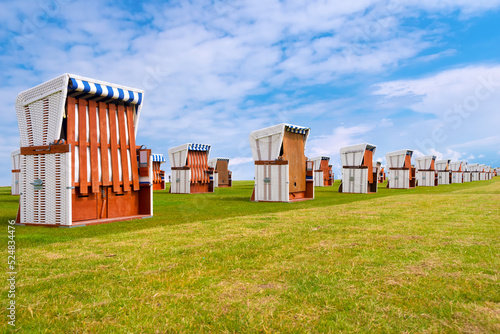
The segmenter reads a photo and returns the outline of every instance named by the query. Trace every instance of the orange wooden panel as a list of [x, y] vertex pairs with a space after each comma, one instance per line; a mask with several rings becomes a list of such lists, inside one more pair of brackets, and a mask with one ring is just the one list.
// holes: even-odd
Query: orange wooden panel
[[151, 213], [151, 203], [153, 199], [152, 198], [151, 193], [149, 187], [140, 187], [140, 188], [139, 192], [137, 192], [139, 196], [139, 214], [146, 214], [150, 215]]
[[126, 138], [125, 110], [123, 105], [118, 105], [118, 129], [120, 136], [120, 144], [121, 156], [122, 168], [123, 190], [126, 192], [130, 191], [130, 185], [128, 163], [127, 145]]
[[410, 168], [411, 166], [411, 155], [406, 155], [405, 158], [405, 163], [404, 167], [406, 168]]
[[209, 176], [207, 172], [208, 170], [209, 169], [205, 167], [206, 156], [207, 156], [206, 152], [200, 152], [200, 172], [204, 183], [209, 183]]
[[70, 145], [68, 144], [59, 144], [57, 145], [37, 146], [21, 147], [20, 150], [21, 155], [37, 155], [44, 154], [65, 153], [70, 152]]
[[287, 165], [289, 164], [288, 161], [280, 160], [258, 160], [254, 162], [254, 165]]
[[327, 160], [321, 160], [320, 165], [320, 170], [324, 171], [323, 172], [323, 185], [326, 186], [328, 185], [330, 179], [330, 175], [331, 169], [329, 166], [329, 161]]
[[156, 169], [155, 176], [156, 182], [160, 183], [161, 182], [161, 178], [160, 173], [161, 173], [160, 166], [160, 162], [157, 162], [156, 165]]
[[86, 111], [87, 101], [82, 99], [78, 99], [79, 121], [79, 175], [80, 173], [79, 182], [80, 191], [83, 195], [88, 193], [87, 166], [87, 151], [86, 130], [87, 124], [86, 115]]
[[373, 175], [373, 152], [369, 150], [365, 150], [364, 157], [364, 166], [368, 167], [368, 181], [369, 183], [373, 183], [374, 182]]
[[111, 185], [109, 171], [109, 164], [108, 149], [107, 136], [108, 130], [107, 132], [106, 112], [107, 104], [100, 102], [98, 106], [99, 110], [99, 120], [100, 136], [101, 158], [102, 180], [102, 185], [107, 186]]
[[110, 134], [111, 161], [112, 163], [112, 175], [113, 191], [117, 193], [122, 192], [120, 186], [119, 173], [118, 152], [117, 135], [116, 112], [116, 105], [112, 104], [109, 104], [109, 112]]
[[134, 110], [133, 112], [133, 107], [129, 106], [126, 109], [126, 114], [128, 126], [129, 142], [130, 152], [131, 164], [132, 174], [133, 190], [138, 191], [140, 187], [139, 182], [138, 168], [137, 161], [137, 154], [135, 140], [134, 121], [133, 116]]
[[196, 163], [198, 176], [198, 180], [204, 183], [205, 181], [202, 168], [202, 160], [201, 156], [202, 152], [198, 151], [197, 150], [196, 159]]
[[200, 183], [190, 184], [190, 192], [191, 194], [196, 193], [205, 193], [209, 192], [209, 184], [207, 183], [202, 184]]
[[72, 200], [72, 218], [73, 222], [94, 219], [98, 219], [97, 212], [97, 194], [86, 194], [80, 193], [77, 189], [74, 195], [73, 193]]
[[149, 176], [149, 169], [146, 167], [140, 167], [139, 170], [139, 175], [141, 176], [145, 176], [145, 177]]
[[216, 168], [217, 166], [218, 176], [218, 180], [219, 186], [222, 186], [229, 185], [229, 178], [228, 161], [217, 161]]
[[202, 181], [201, 178], [199, 167], [199, 153], [200, 152], [196, 151], [194, 153], [193, 151], [194, 157], [193, 162], [195, 171], [196, 173], [196, 180], [197, 182]]
[[202, 167], [202, 152], [198, 151], [197, 157], [198, 171], [198, 178], [202, 181], [200, 182], [205, 183], [205, 175], [204, 171]]
[[283, 141], [283, 160], [289, 161], [289, 191], [294, 193], [297, 192], [302, 192], [306, 190], [306, 158], [304, 154], [304, 135], [287, 131], [285, 131]]
[[108, 204], [108, 218], [122, 217], [125, 216], [138, 215], [140, 208], [140, 192], [133, 192], [129, 191], [122, 194], [110, 193], [107, 200]]
[[198, 176], [198, 172], [197, 168], [196, 159], [197, 155], [195, 154], [198, 152], [194, 151], [190, 151], [191, 163], [192, 167], [191, 168], [191, 176], [192, 182], [197, 182], [199, 181]]
[[201, 153], [200, 151], [200, 172], [204, 183], [209, 183], [209, 176], [207, 172], [208, 170], [208, 160], [206, 159], [207, 155], [207, 152], [202, 151]]
[[66, 112], [67, 122], [66, 133], [67, 131], [66, 137], [67, 143], [71, 145], [73, 148], [71, 151], [71, 158], [72, 172], [71, 183], [73, 186], [76, 182], [75, 177], [75, 148], [74, 150], [75, 144], [75, 99], [71, 97], [67, 97], [67, 108]]
[[90, 157], [91, 179], [91, 185], [92, 193], [99, 193], [99, 170], [98, 157], [97, 134], [97, 105], [95, 101], [91, 100], [89, 103], [89, 121]]
[[202, 152], [203, 173], [205, 180], [206, 183], [210, 183], [210, 177], [208, 173], [207, 174], [208, 168], [208, 152]]
[[196, 175], [196, 180], [199, 182], [203, 182], [200, 166], [200, 152], [198, 151], [196, 151], [194, 157], [194, 164], [197, 176]]
[[153, 184], [157, 182], [156, 179], [156, 171], [154, 166], [153, 164], [153, 169], [152, 182]]
[[102, 194], [98, 195], [97, 210], [98, 219], [104, 219], [108, 218], [108, 213], [107, 209], [108, 205], [108, 201], [107, 200], [109, 196], [108, 193], [112, 192], [109, 186], [107, 187], [102, 187], [101, 189], [101, 193]]
[[153, 185], [156, 181], [156, 164], [158, 163], [154, 162], [153, 161], [152, 167], [153, 173], [153, 178], [152, 176]]
[[198, 180], [198, 172], [196, 166], [196, 151], [189, 151], [191, 160], [190, 163], [192, 165], [191, 168], [191, 182], [197, 182]]

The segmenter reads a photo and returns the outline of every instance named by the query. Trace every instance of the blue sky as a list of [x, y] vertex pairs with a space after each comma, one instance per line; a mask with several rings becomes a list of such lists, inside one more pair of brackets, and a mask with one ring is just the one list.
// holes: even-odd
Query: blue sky
[[14, 105], [17, 93], [67, 72], [146, 90], [137, 142], [166, 155], [169, 147], [192, 142], [212, 145], [211, 157], [222, 156], [231, 158], [234, 179], [253, 179], [253, 167], [248, 139], [250, 131], [284, 122], [311, 127], [311, 133], [306, 150], [308, 156], [331, 155], [337, 178], [340, 174], [339, 148], [346, 145], [367, 142], [377, 145], [376, 158], [385, 161], [385, 152], [407, 148], [417, 150], [416, 155], [431, 154], [454, 160], [459, 159], [500, 166], [500, 35], [497, 30], [500, 19], [500, 0], [437, 0], [283, 1], [272, 0], [149, 1], [142, 4], [131, 1], [109, 1], [29, 0], [0, 3], [0, 65], [0, 102], [3, 120], [0, 125], [1, 185], [10, 185], [10, 152], [18, 147], [19, 141]]

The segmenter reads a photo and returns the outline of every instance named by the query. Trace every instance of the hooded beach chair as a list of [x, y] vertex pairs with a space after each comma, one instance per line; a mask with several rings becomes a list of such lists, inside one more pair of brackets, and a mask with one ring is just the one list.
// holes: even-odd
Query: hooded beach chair
[[249, 137], [250, 144], [255, 166], [255, 184], [251, 200], [259, 202], [289, 202], [312, 199], [314, 198], [313, 161], [308, 161], [304, 153], [310, 129], [305, 127], [282, 123], [274, 126], [252, 132]]
[[339, 188], [339, 192], [346, 193], [360, 193], [364, 194], [371, 193], [376, 193], [378, 189], [378, 167], [373, 162], [373, 157], [376, 150], [376, 146], [371, 144], [363, 143], [342, 148], [340, 151], [341, 162], [342, 166], [342, 182]]
[[16, 109], [21, 140], [20, 179], [20, 206], [18, 221], [22, 224], [65, 226], [84, 225], [148, 217], [153, 215], [151, 177], [150, 150], [137, 146], [135, 142], [144, 94], [142, 90], [70, 74], [65, 74], [21, 93], [17, 96]]

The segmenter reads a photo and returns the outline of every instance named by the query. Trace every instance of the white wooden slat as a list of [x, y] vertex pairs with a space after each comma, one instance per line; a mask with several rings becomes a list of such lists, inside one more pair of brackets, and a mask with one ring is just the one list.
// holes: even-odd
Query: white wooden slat
[[[288, 169], [288, 165], [255, 165], [255, 201], [289, 202], [289, 196]], [[265, 179], [269, 179], [269, 182], [265, 182]]]
[[323, 177], [323, 171], [315, 171], [314, 174], [314, 186], [316, 187], [320, 187], [324, 186]]

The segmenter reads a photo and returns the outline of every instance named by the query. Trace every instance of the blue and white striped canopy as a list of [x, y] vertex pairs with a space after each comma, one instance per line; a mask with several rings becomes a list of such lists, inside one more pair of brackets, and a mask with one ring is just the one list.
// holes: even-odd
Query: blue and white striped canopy
[[198, 144], [189, 144], [188, 149], [194, 151], [209, 151], [211, 146], [210, 145]]
[[310, 129], [310, 128], [294, 126], [290, 125], [286, 125], [285, 128], [286, 131], [294, 133], [303, 134], [305, 135]]
[[163, 156], [163, 154], [152, 154], [153, 163], [154, 162], [158, 162], [162, 163], [166, 162], [166, 161]]
[[107, 85], [103, 85], [78, 79], [70, 78], [68, 84], [68, 95], [75, 98], [86, 98], [84, 99], [100, 97], [97, 101], [107, 103], [114, 100], [132, 104], [139, 105], [142, 103], [142, 92], [135, 92]]
[[218, 161], [225, 161], [229, 162], [230, 159], [228, 158], [217, 158]]

